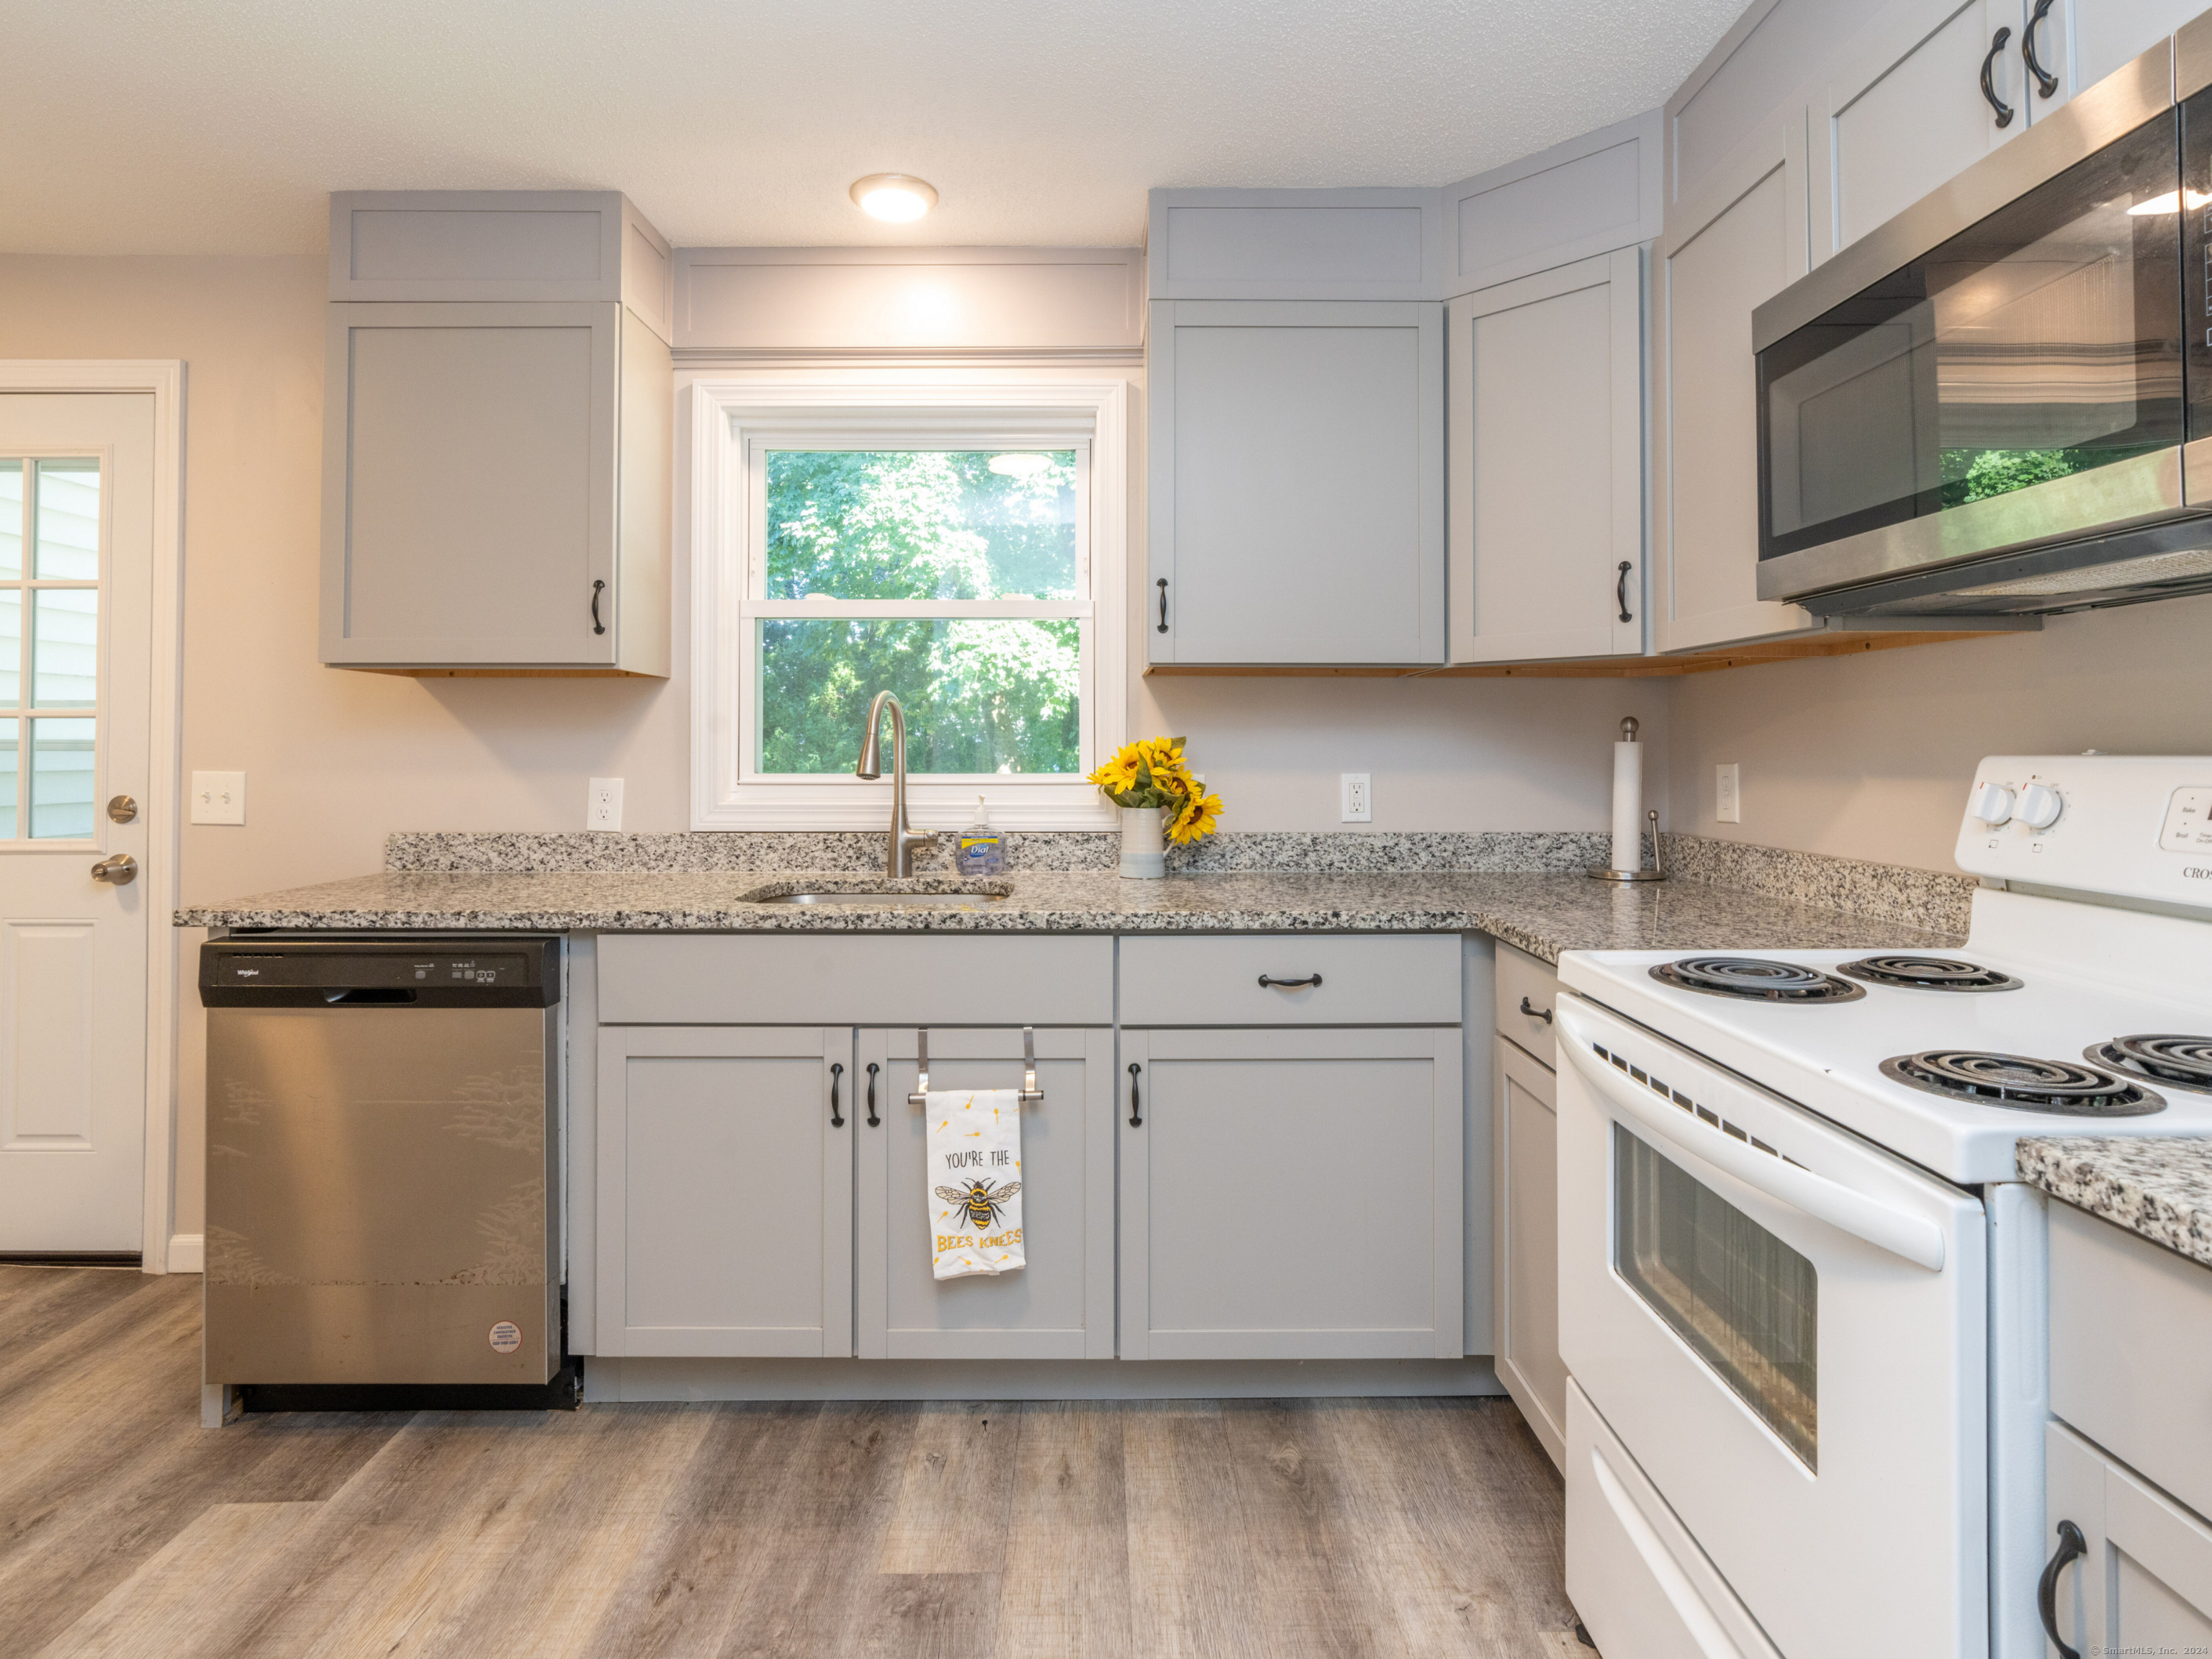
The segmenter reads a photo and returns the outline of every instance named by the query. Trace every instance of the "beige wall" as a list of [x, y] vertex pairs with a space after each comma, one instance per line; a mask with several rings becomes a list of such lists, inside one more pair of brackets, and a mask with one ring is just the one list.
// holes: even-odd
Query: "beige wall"
[[[670, 681], [418, 680], [325, 669], [316, 659], [325, 259], [0, 256], [0, 357], [180, 357], [186, 367], [184, 769], [243, 769], [249, 776], [246, 825], [184, 829], [181, 896], [190, 903], [362, 873], [378, 867], [385, 835], [396, 829], [548, 830], [580, 828], [587, 777], [623, 776], [629, 829], [678, 830], [688, 822], [687, 583], [678, 559], [675, 678]], [[1599, 828], [1605, 822], [1609, 737], [1621, 714], [1637, 713], [1662, 760], [1667, 689], [1658, 682], [1142, 681], [1132, 669], [1132, 726], [1184, 733], [1238, 830], [1335, 828], [1338, 772], [1373, 775], [1376, 829]], [[200, 1011], [187, 988], [180, 1014], [177, 1231], [201, 1229]]]
[[[2212, 595], [2050, 618], [2044, 631], [1689, 676], [1675, 683], [1669, 716], [1671, 827], [1770, 845], [1948, 870], [1966, 789], [1978, 759], [1994, 753], [2212, 753]], [[1720, 826], [1713, 819], [1713, 766], [1729, 761], [1741, 767], [1742, 823]]]

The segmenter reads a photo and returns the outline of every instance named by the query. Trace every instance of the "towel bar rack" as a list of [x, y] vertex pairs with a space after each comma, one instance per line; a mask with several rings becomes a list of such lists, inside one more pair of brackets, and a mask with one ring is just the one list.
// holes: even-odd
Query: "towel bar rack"
[[[1045, 1097], [1037, 1085], [1033, 1027], [1024, 1026], [1022, 1030], [1024, 1054], [1023, 1085], [1018, 1093], [1018, 1103], [1024, 1105], [1040, 1104]], [[929, 1087], [929, 1061], [927, 1028], [917, 1028], [917, 1089], [908, 1097], [910, 1106], [925, 1107]]]

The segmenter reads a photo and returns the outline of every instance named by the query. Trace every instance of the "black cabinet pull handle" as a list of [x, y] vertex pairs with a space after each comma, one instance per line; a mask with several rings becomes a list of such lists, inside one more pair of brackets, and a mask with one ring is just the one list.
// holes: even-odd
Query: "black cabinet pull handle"
[[1520, 1012], [1525, 1016], [1541, 1018], [1547, 1025], [1553, 1024], [1554, 1019], [1553, 1011], [1547, 1009], [1538, 1009], [1533, 1006], [1529, 998], [1525, 995], [1520, 1000]]
[[1297, 988], [1308, 987], [1319, 988], [1322, 983], [1322, 976], [1316, 973], [1304, 978], [1297, 979], [1276, 979], [1264, 974], [1258, 977], [1258, 985], [1263, 988]]
[[1159, 620], [1156, 629], [1158, 632], [1164, 634], [1169, 631], [1167, 596], [1168, 582], [1165, 578], [1158, 579], [1156, 585], [1158, 589]]
[[878, 1063], [871, 1062], [866, 1068], [868, 1080], [866, 1085], [866, 1103], [868, 1115], [866, 1121], [870, 1127], [878, 1127], [880, 1122], [876, 1109], [876, 1087], [877, 1077], [879, 1068]]
[[1130, 1127], [1141, 1127], [1139, 1095], [1138, 1078], [1141, 1068], [1138, 1063], [1131, 1062], [1127, 1068], [1130, 1081], [1130, 1103], [1131, 1115], [1128, 1121]]
[[1619, 564], [1616, 587], [1616, 599], [1619, 614], [1619, 621], [1625, 623], [1634, 620], [1626, 603], [1626, 584], [1633, 568], [1631, 562], [1624, 561]]
[[592, 592], [591, 601], [591, 611], [594, 635], [603, 635], [608, 630], [600, 617], [599, 608], [600, 594], [606, 586], [603, 580], [595, 580], [592, 584]]
[[830, 1068], [831, 1079], [830, 1097], [830, 1121], [833, 1127], [842, 1127], [845, 1121], [839, 1114], [839, 1085], [844, 1068], [841, 1063], [834, 1063]]
[[2011, 31], [2008, 26], [1998, 28], [1981, 68], [1979, 79], [1982, 94], [1996, 113], [1996, 125], [2001, 128], [2008, 125], [2014, 113], [2013, 107], [2004, 103], [1995, 91], [1992, 76], [1995, 62], [2008, 41]]
[[2057, 76], [2045, 68], [2037, 57], [2035, 45], [2036, 32], [2051, 8], [2055, 0], [2037, 0], [2033, 11], [2024, 28], [2022, 37], [2022, 52], [2026, 64], [2036, 81], [2040, 96], [2047, 100], [2054, 95], [2059, 84]]
[[2064, 1642], [2057, 1627], [2056, 1600], [2058, 1579], [2067, 1565], [2087, 1553], [2086, 1540], [2078, 1527], [2071, 1520], [2061, 1520], [2055, 1529], [2060, 1544], [2043, 1571], [2037, 1587], [2038, 1610], [2046, 1634], [2063, 1659], [2081, 1659], [2078, 1650]]

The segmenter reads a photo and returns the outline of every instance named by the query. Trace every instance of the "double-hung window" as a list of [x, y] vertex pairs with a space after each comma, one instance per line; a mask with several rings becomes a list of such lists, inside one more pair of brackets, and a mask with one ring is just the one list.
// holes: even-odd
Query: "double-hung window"
[[1081, 781], [1121, 741], [1121, 645], [1118, 593], [1124, 514], [1121, 385], [983, 384], [882, 386], [701, 382], [695, 389], [695, 827], [875, 828], [886, 818], [888, 784], [854, 777], [868, 707], [879, 691], [895, 694], [905, 717], [911, 817], [919, 827], [957, 827], [987, 796], [994, 823], [1010, 827], [1093, 826], [1104, 819], [1097, 793]]

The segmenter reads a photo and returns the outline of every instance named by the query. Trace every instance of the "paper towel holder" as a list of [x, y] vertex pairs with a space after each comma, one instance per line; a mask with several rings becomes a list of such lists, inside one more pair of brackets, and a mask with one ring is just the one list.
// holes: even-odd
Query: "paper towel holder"
[[1654, 883], [1668, 879], [1662, 859], [1657, 811], [1654, 809], [1645, 811], [1651, 842], [1653, 864], [1651, 868], [1630, 871], [1615, 870], [1604, 866], [1590, 866], [1586, 872], [1592, 878], [1625, 884]]

